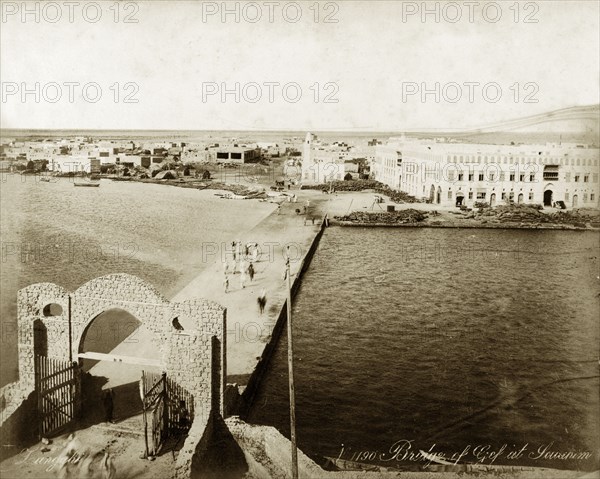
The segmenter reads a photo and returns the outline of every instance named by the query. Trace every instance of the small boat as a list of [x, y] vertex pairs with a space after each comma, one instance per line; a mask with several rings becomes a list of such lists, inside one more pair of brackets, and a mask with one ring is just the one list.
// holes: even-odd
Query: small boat
[[45, 177], [41, 177], [40, 180], [40, 181], [45, 182], [49, 182], [51, 181], [49, 177], [43, 176]]
[[79, 181], [78, 183], [76, 180], [73, 184], [77, 187], [98, 187], [100, 186], [100, 182], [84, 181]]
[[354, 471], [387, 472], [398, 472], [402, 469], [391, 467], [383, 466], [375, 464], [364, 463], [355, 461], [332, 457], [324, 456], [327, 462], [327, 466], [331, 467], [332, 464], [336, 469], [344, 471]]

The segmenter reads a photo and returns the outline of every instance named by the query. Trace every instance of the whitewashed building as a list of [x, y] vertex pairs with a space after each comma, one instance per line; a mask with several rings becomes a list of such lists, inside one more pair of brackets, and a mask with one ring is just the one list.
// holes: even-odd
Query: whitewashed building
[[320, 184], [335, 180], [343, 180], [345, 173], [345, 157], [342, 151], [336, 146], [324, 145], [314, 141], [313, 135], [309, 132], [306, 136], [303, 146], [302, 163], [302, 182], [307, 184], [312, 183]]
[[465, 204], [472, 205], [476, 202], [487, 202], [493, 206], [511, 200], [518, 203], [542, 204], [549, 207], [558, 201], [563, 201], [569, 207], [599, 207], [599, 149], [585, 145], [568, 144], [520, 145], [505, 145], [440, 142], [429, 140], [409, 140], [402, 138], [390, 138], [387, 144], [377, 146], [372, 168], [375, 179], [393, 188], [434, 203], [449, 206]]

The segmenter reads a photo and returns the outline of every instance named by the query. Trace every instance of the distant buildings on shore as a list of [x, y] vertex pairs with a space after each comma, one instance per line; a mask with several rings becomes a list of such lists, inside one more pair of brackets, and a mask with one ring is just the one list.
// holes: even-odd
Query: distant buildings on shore
[[180, 164], [199, 163], [221, 163], [240, 164], [260, 161], [263, 157], [278, 156], [286, 152], [286, 148], [273, 143], [264, 143], [262, 149], [257, 143], [227, 142], [185, 142], [114, 140], [95, 140], [83, 137], [74, 138], [31, 140], [7, 139], [0, 147], [0, 165], [3, 170], [22, 170], [32, 161], [36, 170], [44, 169], [56, 173], [92, 173], [109, 166], [117, 170], [130, 169], [140, 169], [149, 173], [166, 168], [175, 162]]
[[236, 138], [216, 142], [212, 140], [195, 142], [104, 140], [82, 137], [21, 141], [17, 139], [7, 140], [0, 147], [0, 166], [2, 170], [20, 171], [34, 163], [36, 172], [42, 169], [63, 173], [133, 172], [152, 177], [160, 171], [178, 166], [206, 163], [242, 164], [285, 155], [284, 176], [305, 184], [326, 184], [332, 181], [370, 177], [396, 190], [405, 192], [419, 199], [446, 206], [473, 205], [480, 201], [494, 206], [506, 202], [552, 205], [563, 201], [567, 207], [596, 207], [600, 205], [599, 177], [600, 150], [596, 147], [572, 143], [523, 144], [482, 144], [461, 142], [444, 138], [424, 139], [393, 137], [386, 142], [375, 139], [324, 141], [308, 132], [303, 143], [300, 138], [284, 139], [280, 142], [254, 142]]
[[360, 172], [356, 160], [365, 160], [365, 164], [374, 161], [376, 140], [369, 141], [367, 145], [354, 145], [339, 141], [328, 143], [318, 140], [317, 136], [309, 132], [306, 136], [303, 144], [302, 155], [301, 182], [322, 184], [334, 181], [344, 180], [349, 173], [353, 178], [358, 178]]
[[375, 158], [372, 165], [372, 174], [375, 179], [395, 189], [436, 204], [447, 206], [472, 205], [477, 202], [486, 202], [493, 206], [507, 202], [553, 205], [558, 201], [563, 201], [567, 207], [599, 207], [599, 149], [584, 145], [559, 143], [512, 145], [478, 144], [447, 142], [440, 140], [428, 140], [408, 139], [404, 137], [389, 138], [388, 143], [375, 146]]

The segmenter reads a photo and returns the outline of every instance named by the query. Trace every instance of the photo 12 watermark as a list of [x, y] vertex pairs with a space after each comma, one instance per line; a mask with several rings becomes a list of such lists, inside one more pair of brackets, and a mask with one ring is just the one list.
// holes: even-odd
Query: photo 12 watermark
[[121, 82], [119, 81], [103, 84], [93, 81], [86, 82], [72, 81], [27, 82], [3, 81], [1, 85], [1, 100], [3, 104], [18, 103], [91, 103], [108, 102], [130, 104], [138, 103], [140, 88], [136, 82], [128, 81]]
[[70, 241], [66, 242], [42, 242], [28, 241], [12, 242], [2, 241], [0, 245], [0, 263], [13, 263], [30, 264], [44, 262], [61, 262], [74, 263], [105, 260], [118, 261], [129, 261], [135, 259], [140, 247], [136, 242], [119, 242], [107, 243]]
[[340, 4], [336, 2], [278, 2], [274, 1], [258, 2], [203, 2], [201, 4], [201, 19], [203, 23], [219, 22], [224, 23], [240, 23], [244, 22], [255, 24], [260, 22], [272, 24], [278, 22], [293, 24], [303, 21], [328, 24], [338, 24]]
[[283, 82], [268, 81], [259, 83], [255, 82], [221, 82], [210, 81], [201, 83], [202, 103], [278, 103], [282, 102], [294, 104], [303, 100], [315, 103], [338, 103], [339, 83], [330, 81], [302, 85], [296, 81]]
[[539, 85], [535, 82], [528, 81], [524, 82], [514, 82], [508, 85], [503, 85], [494, 81], [482, 82], [478, 81], [448, 82], [428, 82], [402, 81], [401, 86], [401, 98], [403, 103], [417, 102], [424, 103], [470, 103], [483, 102], [493, 104], [497, 103], [504, 98], [515, 103], [539, 103], [538, 94], [540, 90]]
[[68, 1], [32, 1], [26, 2], [0, 1], [1, 23], [27, 23], [70, 24], [84, 22], [90, 24], [95, 24], [103, 22], [110, 22], [128, 24], [135, 24], [139, 23], [138, 13], [140, 9], [139, 3], [128, 1], [121, 2], [109, 1], [90, 2]]
[[540, 5], [538, 2], [524, 1], [481, 2], [477, 1], [424, 1], [420, 2], [410, 1], [401, 1], [401, 23], [413, 22], [430, 23], [449, 23], [453, 24], [462, 23], [482, 23], [495, 24], [501, 21], [528, 24], [535, 24], [539, 22]]

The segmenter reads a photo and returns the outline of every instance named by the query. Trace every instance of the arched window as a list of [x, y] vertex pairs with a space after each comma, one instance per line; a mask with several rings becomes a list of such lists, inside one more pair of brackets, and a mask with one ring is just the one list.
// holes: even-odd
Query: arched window
[[52, 303], [48, 304], [44, 307], [42, 312], [45, 317], [49, 317], [60, 316], [63, 314], [63, 310], [61, 306], [59, 304], [55, 303]]

